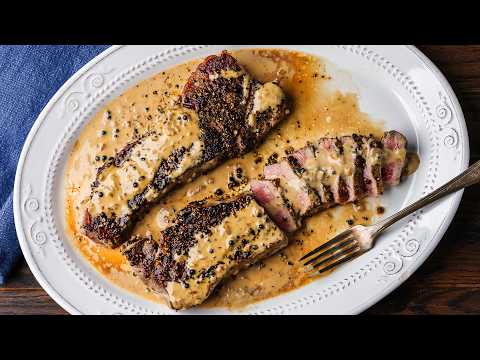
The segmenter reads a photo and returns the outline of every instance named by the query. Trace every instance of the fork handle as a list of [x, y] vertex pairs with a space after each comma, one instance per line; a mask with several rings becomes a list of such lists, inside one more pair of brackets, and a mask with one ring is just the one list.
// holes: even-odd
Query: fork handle
[[477, 161], [462, 173], [436, 190], [391, 216], [375, 224], [373, 231], [376, 236], [378, 234], [399, 220], [425, 206], [447, 195], [474, 184], [480, 182], [480, 161]]

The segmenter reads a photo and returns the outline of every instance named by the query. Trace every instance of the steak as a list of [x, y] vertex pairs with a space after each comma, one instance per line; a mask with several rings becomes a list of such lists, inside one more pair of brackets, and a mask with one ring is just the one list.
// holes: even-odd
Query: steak
[[246, 192], [233, 198], [224, 198], [208, 199], [191, 203], [179, 212], [169, 228], [164, 229], [159, 239], [135, 237], [126, 242], [121, 249], [136, 273], [152, 290], [164, 294], [173, 309], [185, 309], [199, 304], [205, 301], [219, 283], [243, 269], [283, 248], [287, 245], [287, 238], [257, 203], [251, 193]]
[[382, 139], [378, 140], [371, 136], [367, 137], [358, 135], [346, 136], [339, 138], [324, 138], [301, 149], [290, 153], [287, 157], [278, 163], [266, 166], [264, 170], [264, 179], [251, 182], [251, 188], [255, 197], [281, 229], [287, 232], [295, 231], [300, 227], [304, 217], [336, 204], [342, 204], [360, 199], [366, 196], [378, 196], [383, 193], [384, 183], [397, 186], [407, 164], [407, 140], [403, 135], [395, 131], [390, 131], [385, 133]]
[[286, 100], [283, 92], [279, 86], [272, 82], [263, 84], [252, 78], [227, 51], [220, 54], [207, 57], [190, 76], [183, 90], [182, 101], [180, 105], [167, 110], [164, 114], [163, 123], [169, 125], [165, 128], [150, 132], [130, 143], [98, 169], [96, 179], [92, 184], [90, 199], [85, 205], [82, 229], [85, 235], [97, 242], [110, 247], [117, 247], [128, 239], [135, 224], [144, 214], [166, 194], [175, 187], [191, 180], [225, 160], [239, 156], [253, 149], [262, 141], [272, 128], [284, 118], [287, 112]]

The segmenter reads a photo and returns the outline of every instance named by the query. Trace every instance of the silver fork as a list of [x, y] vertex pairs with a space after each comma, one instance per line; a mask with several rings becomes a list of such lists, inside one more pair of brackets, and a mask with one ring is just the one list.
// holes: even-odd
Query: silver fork
[[479, 160], [462, 173], [436, 190], [417, 201], [393, 215], [375, 224], [369, 226], [357, 225], [341, 233], [325, 243], [303, 256], [300, 261], [308, 259], [304, 265], [308, 266], [307, 271], [311, 271], [312, 275], [325, 272], [341, 264], [351, 260], [368, 251], [374, 246], [377, 236], [394, 223], [421, 208], [447, 195], [474, 184], [480, 182], [480, 162]]

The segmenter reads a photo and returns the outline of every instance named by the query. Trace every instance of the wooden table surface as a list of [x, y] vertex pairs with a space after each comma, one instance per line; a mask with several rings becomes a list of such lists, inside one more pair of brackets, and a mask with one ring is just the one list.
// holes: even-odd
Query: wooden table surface
[[[480, 205], [480, 186], [475, 186], [465, 191], [458, 211], [450, 227], [438, 246], [427, 260], [407, 281], [385, 298], [365, 312], [365, 314], [480, 314]], [[440, 69], [449, 81], [458, 97], [464, 112], [470, 137], [471, 162], [480, 159], [480, 46], [436, 46], [418, 46]], [[7, 284], [0, 288], [0, 314], [67, 314], [45, 292], [34, 278], [23, 258], [16, 268]]]

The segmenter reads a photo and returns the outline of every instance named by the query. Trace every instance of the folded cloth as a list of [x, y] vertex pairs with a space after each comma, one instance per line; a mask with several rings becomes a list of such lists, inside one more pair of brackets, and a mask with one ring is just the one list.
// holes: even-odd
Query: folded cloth
[[14, 226], [13, 207], [13, 190], [16, 167], [26, 136], [40, 112], [62, 84], [86, 63], [108, 47], [108, 45], [68, 46], [0, 46], [0, 284], [4, 283], [12, 268], [19, 258], [21, 254]]

